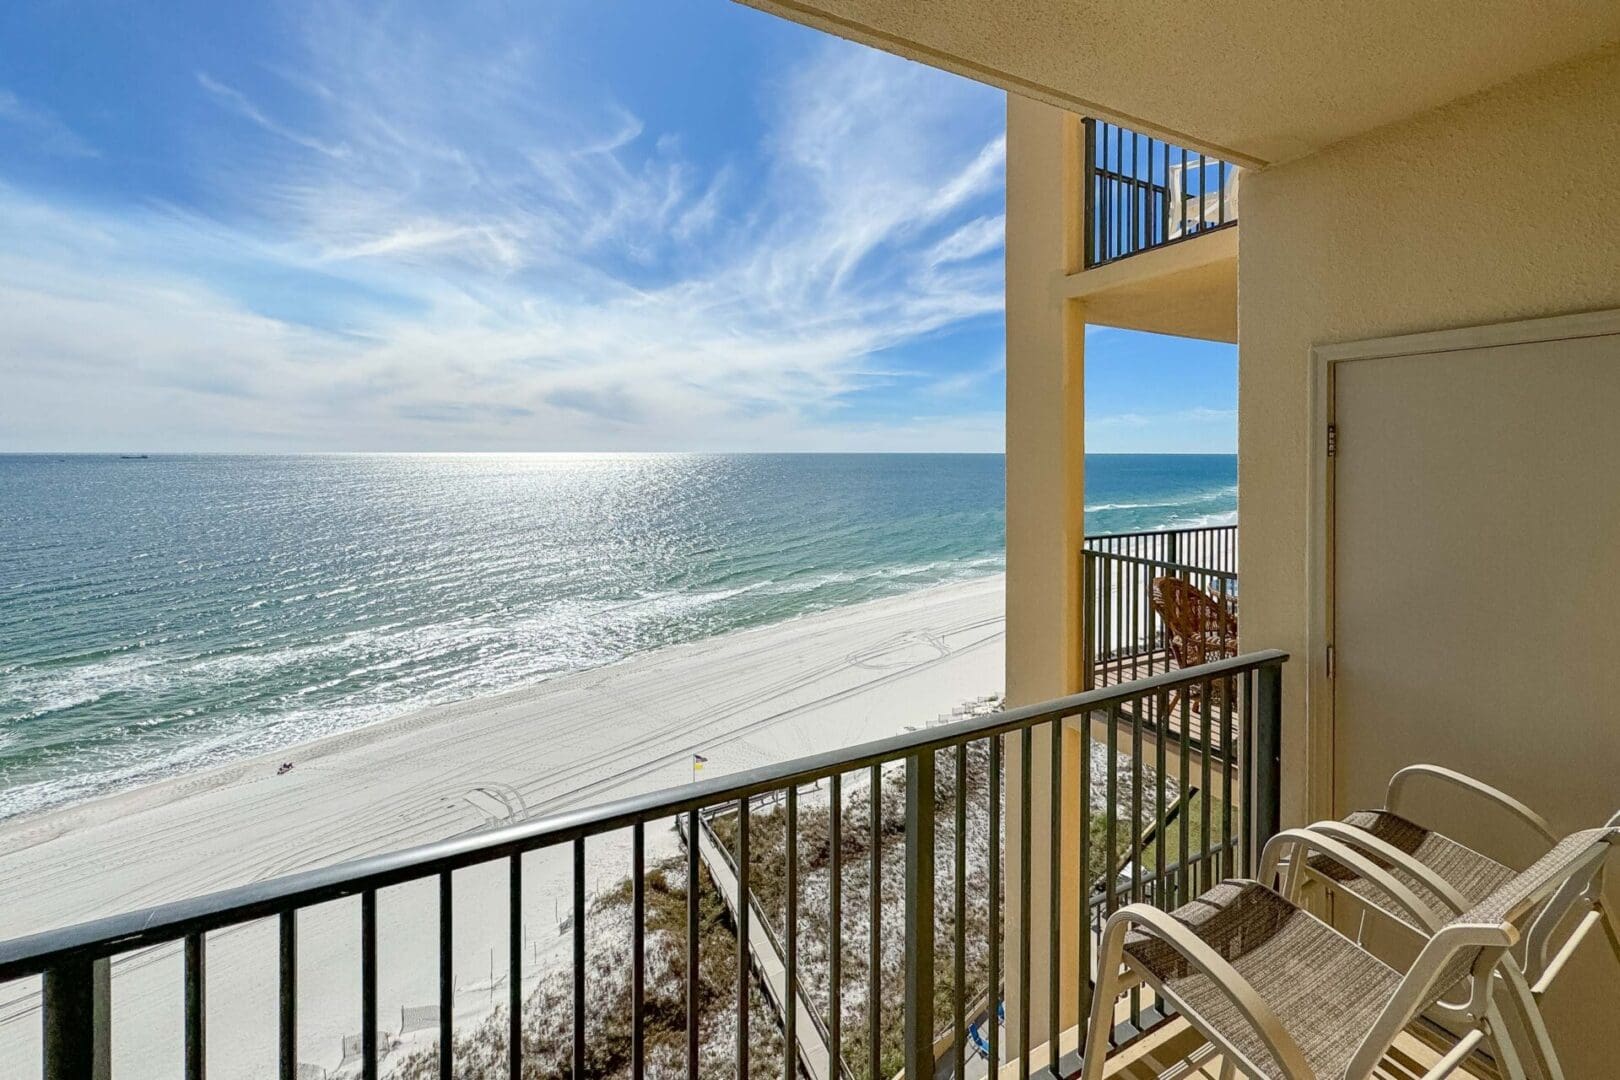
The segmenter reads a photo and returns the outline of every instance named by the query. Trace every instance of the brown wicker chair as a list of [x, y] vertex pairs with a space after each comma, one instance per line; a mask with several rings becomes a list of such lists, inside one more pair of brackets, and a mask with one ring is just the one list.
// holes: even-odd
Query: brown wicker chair
[[[1167, 575], [1154, 578], [1151, 588], [1152, 606], [1165, 628], [1168, 648], [1177, 668], [1187, 668], [1237, 655], [1237, 620], [1229, 605], [1224, 604], [1185, 580]], [[1189, 689], [1189, 698], [1197, 700], [1198, 688]], [[1174, 695], [1167, 705], [1173, 713], [1177, 701]], [[1218, 701], [1220, 690], [1218, 685], [1212, 690]]]

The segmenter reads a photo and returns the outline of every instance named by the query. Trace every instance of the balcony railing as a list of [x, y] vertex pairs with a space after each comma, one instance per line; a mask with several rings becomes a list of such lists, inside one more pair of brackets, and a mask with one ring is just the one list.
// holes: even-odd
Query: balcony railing
[[1084, 266], [1091, 268], [1237, 223], [1239, 166], [1098, 120], [1084, 120]]
[[[785, 1080], [811, 1075], [789, 1002], [806, 1001], [823, 1013], [810, 1027], [826, 1044], [828, 1074], [863, 1080], [943, 1075], [967, 1076], [970, 1053], [994, 1075], [1011, 1060], [1027, 1078], [1031, 1045], [1063, 1032], [1062, 1074], [1076, 1069], [1089, 1005], [1096, 921], [1126, 901], [1177, 904], [1220, 877], [1252, 872], [1262, 845], [1278, 828], [1281, 652], [1260, 652], [641, 796], [252, 884], [0, 943], [0, 984], [42, 975], [43, 1061], [7, 1073], [75, 1080], [106, 1076], [112, 958], [183, 942], [174, 992], [183, 1018], [174, 1047], [188, 1080], [203, 1080], [207, 1051], [207, 947], [210, 936], [263, 919], [277, 927], [279, 1006], [262, 1017], [262, 1030], [278, 1032], [280, 1080], [300, 1080], [300, 967], [332, 960], [300, 955], [299, 914], [334, 900], [357, 904], [361, 1077], [376, 1080], [380, 1072], [379, 896], [415, 882], [438, 883], [439, 1037], [426, 1074], [455, 1076], [452, 879], [470, 867], [505, 864], [510, 921], [505, 1023], [492, 1024], [510, 1078], [539, 1057], [523, 987], [523, 871], [525, 855], [555, 848], [572, 856], [571, 956], [559, 970], [571, 981], [571, 1003], [553, 1009], [554, 1061], [579, 1080], [601, 1059], [590, 1038], [624, 1038], [610, 1055], [632, 1080], [648, 1075], [648, 1023], [660, 1023], [692, 1080], [718, 1037], [732, 1042], [738, 1076], [769, 1075], [774, 1061]], [[700, 986], [700, 893], [712, 887], [713, 865], [692, 844], [649, 885], [648, 834], [678, 822], [685, 837], [724, 833], [736, 896], [754, 899], [733, 907], [735, 986], [721, 1023]], [[586, 844], [628, 833], [628, 919], [599, 923], [597, 933], [628, 936], [626, 959], [613, 974], [626, 977], [628, 1025], [608, 1031], [587, 1009], [587, 984], [615, 965], [587, 964]], [[750, 921], [765, 918], [784, 958], [777, 995], [755, 994], [766, 975], [750, 951]], [[1082, 895], [1030, 888], [1038, 863], [1050, 881], [1065, 881], [1064, 866], [1084, 867]], [[657, 926], [648, 925], [649, 895], [676, 896], [684, 885], [685, 933], [666, 907]], [[1126, 1040], [1160, 1014], [1142, 990], [1115, 1039]], [[763, 1062], [749, 1025], [773, 1025], [787, 1050]], [[427, 902], [416, 891], [389, 894], [387, 905]], [[1031, 846], [1041, 821], [1063, 842]], [[1177, 724], [1157, 727], [1148, 719], [1175, 711]], [[1078, 979], [1079, 994], [1063, 995], [1063, 975]], [[95, 868], [85, 867], [84, 888], [96, 889]], [[649, 942], [669, 952], [649, 965]]]
[[[1227, 525], [1087, 536], [1082, 553], [1082, 670], [1086, 689], [1118, 684], [1184, 666], [1185, 656], [1178, 657], [1177, 640], [1153, 604], [1154, 581], [1171, 577], [1203, 594], [1235, 623], [1238, 599], [1237, 562], [1238, 526]], [[1207, 612], [1200, 629], [1200, 661], [1236, 654], [1219, 626], [1212, 625]]]

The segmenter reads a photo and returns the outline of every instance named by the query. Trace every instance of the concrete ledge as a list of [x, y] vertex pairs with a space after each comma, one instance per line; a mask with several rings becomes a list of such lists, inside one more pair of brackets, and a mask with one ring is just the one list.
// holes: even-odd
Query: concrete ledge
[[1096, 268], [1075, 273], [1055, 275], [1052, 286], [1056, 299], [1080, 301], [1086, 323], [1235, 343], [1237, 339], [1237, 279], [1238, 225], [1140, 253]]

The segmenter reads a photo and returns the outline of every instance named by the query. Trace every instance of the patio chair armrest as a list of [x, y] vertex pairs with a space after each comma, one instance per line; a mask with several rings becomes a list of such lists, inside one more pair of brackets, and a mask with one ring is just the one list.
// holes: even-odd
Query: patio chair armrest
[[1168, 913], [1141, 903], [1120, 908], [1109, 920], [1109, 924], [1124, 922], [1166, 944], [1193, 966], [1204, 973], [1259, 1036], [1285, 1075], [1303, 1077], [1313, 1075], [1302, 1051], [1283, 1025], [1269, 1002], [1218, 952]]
[[1412, 779], [1427, 778], [1450, 784], [1478, 797], [1510, 813], [1533, 830], [1550, 844], [1556, 844], [1560, 838], [1544, 818], [1519, 800], [1469, 775], [1441, 766], [1424, 763], [1409, 766], [1396, 772], [1389, 783], [1386, 795], [1385, 808], [1390, 812], [1400, 814], [1400, 796]]
[[1344, 842], [1401, 869], [1405, 873], [1417, 880], [1446, 903], [1451, 910], [1448, 915], [1461, 914], [1472, 906], [1456, 887], [1433, 870], [1409, 854], [1367, 831], [1340, 821], [1324, 821], [1311, 826], [1312, 830]]
[[[1269, 840], [1262, 854], [1260, 881], [1264, 883], [1274, 877], [1285, 849], [1292, 847], [1289, 880], [1290, 887], [1297, 881], [1297, 869], [1302, 866], [1305, 854], [1313, 853], [1324, 855], [1375, 885], [1407, 913], [1408, 918], [1401, 919], [1425, 939], [1447, 921], [1419, 898], [1414, 891], [1360, 851], [1312, 826], [1304, 829], [1289, 829], [1278, 833]], [[1293, 903], [1294, 897], [1285, 892], [1285, 897]]]

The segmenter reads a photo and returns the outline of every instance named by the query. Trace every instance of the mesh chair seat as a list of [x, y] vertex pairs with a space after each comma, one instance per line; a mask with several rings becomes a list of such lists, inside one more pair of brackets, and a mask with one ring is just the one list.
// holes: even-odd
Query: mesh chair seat
[[[1472, 849], [1388, 811], [1358, 811], [1343, 818], [1345, 824], [1358, 828], [1413, 857], [1455, 888], [1471, 906], [1485, 899], [1516, 875], [1512, 869]], [[1381, 890], [1364, 878], [1326, 856], [1317, 854], [1306, 862], [1311, 871], [1376, 906], [1387, 907]], [[1417, 878], [1369, 853], [1368, 859], [1385, 869], [1438, 913], [1449, 913], [1449, 906]]]
[[[1226, 881], [1170, 914], [1222, 956], [1267, 1001], [1318, 1077], [1342, 1076], [1361, 1041], [1400, 982], [1401, 975], [1277, 893], [1252, 881]], [[1134, 932], [1124, 942], [1125, 953], [1159, 980], [1164, 988], [1224, 1034], [1257, 1065], [1274, 1068], [1274, 1060], [1261, 1039], [1210, 977], [1189, 966], [1178, 952], [1152, 936]]]

